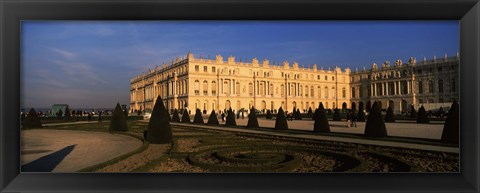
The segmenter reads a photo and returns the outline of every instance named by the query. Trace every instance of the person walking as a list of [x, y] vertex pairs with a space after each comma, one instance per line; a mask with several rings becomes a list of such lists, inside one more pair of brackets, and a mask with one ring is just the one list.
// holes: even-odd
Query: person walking
[[351, 117], [352, 115], [350, 111], [347, 113], [347, 127], [350, 128], [351, 126]]
[[222, 112], [221, 116], [222, 120], [222, 122], [225, 122], [225, 114]]
[[356, 120], [357, 122], [357, 118], [354, 112], [353, 114], [352, 112], [351, 116], [352, 126], [357, 127]]

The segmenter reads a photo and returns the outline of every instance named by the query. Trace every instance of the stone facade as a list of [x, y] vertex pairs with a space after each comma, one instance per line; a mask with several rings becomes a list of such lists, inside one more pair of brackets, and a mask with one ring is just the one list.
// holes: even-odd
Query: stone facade
[[259, 110], [264, 112], [268, 109], [275, 110], [281, 107], [291, 112], [294, 107], [299, 108], [302, 112], [307, 111], [309, 107], [316, 108], [321, 101], [327, 109], [340, 108], [357, 108], [360, 103], [366, 105], [375, 101], [381, 101], [385, 110], [391, 104], [397, 113], [404, 111], [412, 104], [417, 108], [423, 103], [428, 110], [449, 105], [453, 99], [459, 100], [458, 74], [459, 57], [436, 59], [417, 63], [415, 58], [411, 58], [408, 64], [404, 64], [398, 59], [393, 66], [387, 61], [380, 67], [374, 63], [371, 69], [356, 70], [352, 72], [349, 68], [318, 69], [316, 64], [308, 68], [301, 67], [295, 61], [292, 65], [286, 61], [281, 65], [271, 65], [267, 59], [260, 62], [255, 58], [248, 62], [236, 61], [232, 55], [225, 60], [219, 54], [213, 59], [195, 58], [193, 54], [189, 52], [186, 57], [178, 58], [169, 65], [163, 65], [131, 79], [130, 100], [131, 110], [152, 111], [156, 96], [160, 95], [164, 101], [167, 109], [182, 109], [186, 107], [193, 112], [197, 108], [209, 112], [213, 109], [222, 111], [231, 107], [235, 111], [243, 109], [248, 110], [253, 105]]

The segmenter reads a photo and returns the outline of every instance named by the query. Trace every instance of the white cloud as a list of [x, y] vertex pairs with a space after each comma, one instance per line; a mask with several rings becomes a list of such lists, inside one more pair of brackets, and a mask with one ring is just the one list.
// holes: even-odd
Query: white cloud
[[64, 58], [67, 59], [71, 60], [75, 59], [77, 55], [76, 54], [65, 50], [49, 47], [46, 47], [48, 48], [55, 53], [58, 54]]

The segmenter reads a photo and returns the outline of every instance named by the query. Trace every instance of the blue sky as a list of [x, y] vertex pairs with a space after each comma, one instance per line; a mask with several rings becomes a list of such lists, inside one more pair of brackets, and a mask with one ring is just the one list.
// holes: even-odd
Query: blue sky
[[156, 22], [124, 21], [27, 21], [22, 23], [22, 40], [21, 55], [22, 79], [21, 98], [23, 107], [49, 107], [56, 103], [67, 103], [73, 108], [113, 108], [116, 103], [129, 104], [129, 82], [132, 77], [164, 63], [170, 63], [173, 58], [186, 55], [191, 50], [197, 58], [200, 53], [204, 57], [220, 54], [225, 58], [231, 55], [236, 56], [236, 60], [250, 60], [254, 57], [269, 59], [271, 63], [284, 61], [295, 62], [307, 66], [315, 64], [326, 69], [337, 66], [363, 69], [363, 65], [369, 68], [373, 62], [380, 64], [386, 60], [393, 61], [398, 58], [406, 61], [412, 56], [422, 61], [425, 55], [429, 60], [435, 55], [443, 58], [444, 52], [453, 57], [459, 49], [459, 32], [458, 21], [311, 21], [160, 21]]

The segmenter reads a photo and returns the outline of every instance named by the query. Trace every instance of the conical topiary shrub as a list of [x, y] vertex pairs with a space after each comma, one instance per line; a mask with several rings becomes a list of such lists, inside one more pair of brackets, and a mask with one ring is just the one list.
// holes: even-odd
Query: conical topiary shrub
[[177, 108], [176, 110], [175, 108], [173, 114], [171, 121], [174, 122], [180, 122], [180, 118], [178, 112]]
[[198, 124], [204, 124], [204, 119], [203, 121], [202, 113], [200, 109], [196, 109], [196, 112], [193, 123]]
[[188, 112], [185, 108], [182, 115], [182, 117], [181, 122], [184, 123], [190, 123], [190, 117]]
[[169, 120], [169, 114], [166, 109], [160, 96], [158, 96], [154, 107], [152, 113], [148, 126], [147, 135], [146, 133], [147, 139], [147, 141], [152, 144], [164, 144], [171, 143], [173, 140], [172, 133]]
[[311, 107], [309, 107], [307, 114], [307, 115], [309, 118], [313, 118], [313, 112]]
[[395, 122], [395, 119], [392, 106], [391, 106], [389, 107], [388, 107], [385, 117], [385, 122], [393, 122], [391, 123]]
[[255, 111], [256, 113], [255, 107], [254, 109], [253, 105], [250, 111], [250, 114], [248, 116], [248, 120], [247, 127], [250, 128], [258, 128], [259, 126], [259, 125], [256, 114]]
[[123, 132], [128, 131], [127, 123], [125, 115], [119, 103], [118, 102], [111, 117], [109, 131], [112, 132], [117, 131], [121, 131]]
[[429, 123], [429, 119], [425, 109], [423, 106], [423, 104], [419, 109], [417, 117], [417, 123]]
[[417, 118], [417, 113], [413, 105], [411, 105], [410, 108], [410, 118]]
[[459, 144], [459, 105], [455, 100], [452, 104], [447, 116], [447, 118], [445, 122], [444, 127], [442, 134], [441, 141], [447, 143]]
[[341, 121], [341, 118], [340, 111], [337, 107], [335, 110], [334, 108], [333, 121]]
[[219, 122], [216, 114], [214, 110], [212, 110], [212, 111], [207, 122], [207, 125], [219, 125]]
[[359, 108], [359, 110], [357, 116], [357, 121], [360, 122], [364, 122], [365, 120], [365, 113], [363, 107], [363, 103], [360, 103]]
[[266, 119], [272, 119], [272, 115], [270, 110], [267, 110], [266, 117]]
[[225, 126], [236, 126], [236, 123], [235, 116], [231, 108], [227, 111], [227, 114]]
[[37, 128], [41, 128], [42, 126], [41, 121], [36, 112], [33, 108], [31, 108], [26, 117], [22, 122], [22, 129]]
[[325, 110], [322, 103], [320, 103], [318, 108], [317, 109], [314, 114], [315, 118], [314, 127], [314, 132], [319, 133], [326, 133], [330, 132], [330, 128], [326, 114]]
[[285, 114], [282, 108], [280, 107], [277, 114], [275, 124], [275, 129], [278, 130], [286, 130], [288, 129], [288, 125], [287, 120], [285, 116]]
[[294, 111], [294, 116], [295, 120], [302, 120], [301, 114], [299, 109], [297, 109], [295, 113]]
[[364, 135], [368, 137], [385, 137], [387, 136], [387, 132], [385, 124], [383, 120], [383, 119], [379, 105], [375, 101], [370, 110], [370, 111], [365, 128], [365, 132]]
[[73, 121], [71, 114], [71, 111], [70, 111], [68, 106], [66, 106], [64, 120], [67, 121]]

